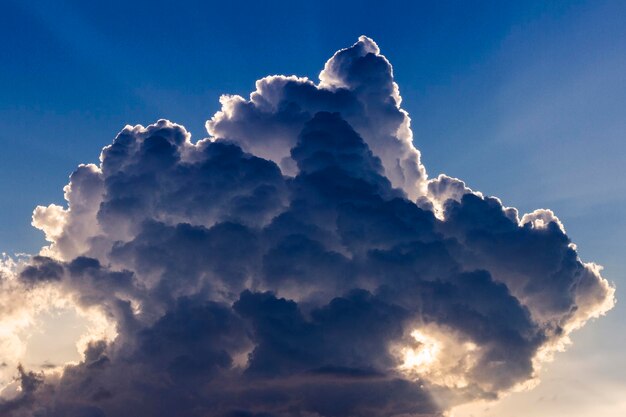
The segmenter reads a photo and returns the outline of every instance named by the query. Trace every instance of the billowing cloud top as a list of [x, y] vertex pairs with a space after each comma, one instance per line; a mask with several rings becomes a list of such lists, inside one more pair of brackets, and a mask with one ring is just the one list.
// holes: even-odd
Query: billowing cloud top
[[91, 316], [102, 331], [86, 335], [82, 360], [45, 373], [16, 366], [21, 357], [9, 348], [20, 341], [17, 335], [0, 347], [4, 374], [18, 377], [4, 389], [0, 412], [4, 416], [325, 416], [438, 416], [454, 405], [479, 399], [491, 399], [535, 380], [540, 363], [565, 344], [569, 333], [612, 307], [614, 290], [600, 275], [600, 267], [580, 260], [560, 221], [547, 209], [519, 217], [517, 211], [467, 188], [462, 181], [442, 175], [429, 180], [412, 141], [410, 125], [389, 63], [372, 40], [362, 36], [353, 46], [339, 51], [326, 63], [317, 84], [305, 78], [272, 76], [259, 80], [250, 98], [222, 96], [222, 109], [205, 124], [211, 137], [193, 143], [184, 127], [162, 120], [151, 126], [126, 126], [101, 154], [100, 165], [80, 165], [64, 190], [68, 206], [36, 207], [32, 224], [45, 232], [50, 245], [26, 262], [3, 262], [1, 319], [8, 329], [17, 329], [20, 318], [60, 301]]

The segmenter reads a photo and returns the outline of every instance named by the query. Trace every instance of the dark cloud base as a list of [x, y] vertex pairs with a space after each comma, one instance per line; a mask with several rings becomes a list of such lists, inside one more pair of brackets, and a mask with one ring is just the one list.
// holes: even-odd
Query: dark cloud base
[[[102, 153], [100, 166], [86, 165], [75, 171], [65, 192], [70, 208], [37, 208], [33, 223], [45, 231], [52, 244], [19, 272], [23, 287], [55, 286], [71, 296], [80, 307], [97, 307], [116, 325], [116, 339], [92, 341], [79, 364], [67, 366], [59, 379], [47, 379], [20, 368], [21, 394], [0, 404], [0, 415], [53, 417], [194, 416], [264, 417], [275, 416], [438, 416], [453, 405], [477, 399], [490, 399], [536, 376], [536, 355], [560, 341], [572, 330], [611, 307], [613, 290], [591, 264], [583, 264], [557, 218], [544, 209], [521, 218], [497, 199], [472, 192], [458, 180], [443, 176], [429, 181], [411, 142], [408, 117], [402, 110], [390, 66], [371, 39], [362, 37], [357, 44], [334, 55], [322, 73], [320, 85], [292, 77], [271, 77], [260, 81], [250, 100], [225, 96], [222, 111], [206, 124], [213, 137], [193, 144], [183, 127], [162, 120], [148, 127], [126, 127]], [[432, 356], [409, 367], [406, 362], [410, 351]], [[411, 334], [416, 330], [428, 334], [425, 340]], [[431, 338], [438, 342], [427, 352]]]

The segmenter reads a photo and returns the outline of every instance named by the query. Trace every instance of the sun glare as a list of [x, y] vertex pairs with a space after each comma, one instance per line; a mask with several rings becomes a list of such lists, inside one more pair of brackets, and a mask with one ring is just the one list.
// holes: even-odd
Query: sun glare
[[400, 366], [401, 370], [418, 373], [427, 370], [432, 363], [434, 363], [440, 350], [440, 346], [434, 338], [426, 335], [418, 330], [415, 330], [410, 334], [417, 344], [417, 346], [404, 347], [400, 350], [403, 358], [403, 362]]

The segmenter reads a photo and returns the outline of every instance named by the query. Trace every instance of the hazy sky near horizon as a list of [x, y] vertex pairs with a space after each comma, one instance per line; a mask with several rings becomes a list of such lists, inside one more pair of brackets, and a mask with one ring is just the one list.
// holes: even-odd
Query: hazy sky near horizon
[[62, 188], [78, 163], [96, 162], [100, 151], [127, 124], [149, 124], [163, 117], [186, 126], [195, 141], [208, 136], [203, 124], [219, 109], [220, 94], [247, 94], [254, 89], [254, 81], [268, 74], [294, 74], [316, 80], [324, 62], [339, 48], [351, 45], [362, 34], [373, 38], [392, 64], [405, 108], [411, 117], [414, 141], [431, 178], [441, 173], [463, 179], [470, 188], [495, 196], [524, 213], [540, 208], [553, 209], [578, 247], [581, 258], [604, 266], [603, 276], [617, 285], [617, 305], [607, 316], [573, 334], [574, 344], [544, 371], [541, 385], [530, 392], [515, 394], [496, 405], [476, 406], [457, 415], [478, 417], [557, 416], [581, 417], [592, 415], [615, 417], [625, 414], [626, 367], [624, 309], [621, 302], [625, 280], [626, 188], [626, 4], [620, 1], [434, 2], [144, 2], [112, 1], [97, 5], [76, 1], [8, 1], [0, 14], [0, 36], [6, 40], [0, 52], [0, 145], [0, 253], [36, 253], [44, 243], [42, 232], [30, 227], [32, 209], [38, 204], [63, 203]]

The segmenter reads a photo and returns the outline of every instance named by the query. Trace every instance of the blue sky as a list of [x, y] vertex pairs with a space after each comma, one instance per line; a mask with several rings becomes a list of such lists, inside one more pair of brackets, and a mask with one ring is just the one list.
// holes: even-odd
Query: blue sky
[[594, 212], [613, 213], [624, 188], [615, 178], [620, 175], [624, 112], [624, 7], [616, 2], [526, 2], [522, 5], [483, 2], [475, 4], [454, 3], [387, 2], [383, 8], [378, 4], [272, 2], [266, 6], [246, 1], [244, 5], [203, 2], [151, 4], [112, 2], [97, 6], [76, 2], [8, 2], [2, 15], [2, 38], [11, 39], [2, 50], [0, 113], [3, 127], [0, 139], [5, 148], [2, 157], [3, 218], [0, 224], [0, 248], [4, 251], [34, 251], [41, 242], [39, 232], [29, 230], [29, 213], [34, 205], [52, 201], [61, 202], [60, 189], [75, 164], [95, 160], [99, 150], [126, 124], [147, 124], [163, 116], [186, 126], [197, 139], [205, 136], [204, 123], [218, 108], [218, 96], [224, 93], [248, 94], [257, 78], [274, 73], [299, 74], [315, 79], [323, 63], [338, 46], [351, 44], [361, 33], [373, 37], [393, 64], [404, 102], [411, 116], [417, 145], [431, 175], [443, 172], [465, 179], [472, 187], [503, 198], [505, 202], [526, 211], [549, 203], [562, 217], [571, 211], [574, 218], [566, 223], [576, 238], [580, 216]]
[[[626, 30], [626, 5], [620, 1], [537, 2], [366, 2], [144, 2], [110, 1], [98, 5], [79, 1], [53, 2], [17, 2], [5, 0], [0, 18], [0, 123], [0, 251], [35, 253], [43, 243], [43, 235], [30, 226], [30, 215], [36, 204], [63, 203], [62, 188], [76, 164], [97, 161], [99, 152], [125, 124], [147, 124], [163, 117], [187, 126], [196, 140], [206, 136], [204, 122], [219, 108], [218, 97], [224, 93], [249, 94], [256, 79], [269, 74], [296, 74], [316, 79], [324, 61], [337, 49], [352, 44], [361, 33], [372, 37], [393, 65], [405, 108], [411, 116], [416, 146], [431, 177], [443, 172], [463, 179], [471, 188], [500, 197], [505, 204], [527, 212], [539, 207], [552, 208], [561, 219], [584, 259], [605, 265], [604, 276], [618, 285], [618, 307], [606, 318], [576, 333], [574, 349], [563, 356], [570, 364], [582, 359], [591, 364], [590, 373], [613, 387], [625, 388], [626, 361], [621, 349], [626, 331], [620, 322], [625, 312], [619, 301], [623, 293], [626, 222]], [[574, 378], [575, 368], [560, 370], [559, 378]]]

